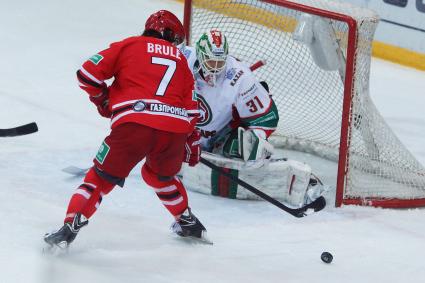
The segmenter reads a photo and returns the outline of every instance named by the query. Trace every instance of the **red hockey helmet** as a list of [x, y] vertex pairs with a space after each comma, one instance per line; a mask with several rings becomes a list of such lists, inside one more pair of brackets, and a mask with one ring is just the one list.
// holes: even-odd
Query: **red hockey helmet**
[[185, 35], [184, 27], [178, 18], [174, 14], [169, 11], [165, 10], [160, 10], [150, 16], [147, 20], [145, 24], [145, 30], [154, 30], [162, 34], [165, 39], [172, 42], [177, 45], [181, 44], [184, 41]]

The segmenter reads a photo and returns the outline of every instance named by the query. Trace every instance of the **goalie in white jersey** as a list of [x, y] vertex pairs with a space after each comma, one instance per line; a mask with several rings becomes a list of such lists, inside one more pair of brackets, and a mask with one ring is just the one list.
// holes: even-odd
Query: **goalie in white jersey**
[[[284, 160], [272, 161], [269, 166], [264, 166], [270, 158], [273, 152], [273, 146], [266, 140], [276, 128], [279, 118], [277, 107], [269, 93], [267, 84], [257, 80], [247, 64], [228, 54], [229, 47], [226, 36], [218, 29], [212, 29], [200, 36], [195, 47], [184, 47], [182, 51], [186, 57], [195, 79], [195, 91], [199, 101], [200, 116], [197, 125], [202, 134], [201, 143], [204, 157], [222, 167], [227, 168], [235, 175], [243, 175], [242, 179], [260, 187], [271, 196], [277, 196], [292, 205], [299, 206], [316, 198], [318, 193], [313, 196], [307, 197], [307, 191], [311, 186], [311, 170], [309, 166], [300, 162]], [[254, 194], [242, 189], [238, 190], [237, 184], [225, 178], [213, 170], [211, 171], [202, 165], [184, 171], [184, 179], [188, 187], [201, 192], [233, 198], [257, 198]], [[204, 154], [209, 152], [214, 154]]]
[[252, 166], [259, 167], [264, 164], [265, 160], [270, 157], [273, 149], [272, 145], [268, 143], [267, 139], [276, 128], [279, 118], [278, 112], [275, 103], [264, 86], [255, 77], [247, 65], [232, 56], [228, 55], [228, 43], [226, 37], [217, 28], [203, 34], [196, 44], [196, 48], [186, 46], [183, 52], [187, 58], [195, 79], [195, 91], [198, 98], [201, 117], [196, 125], [201, 131], [202, 137], [201, 141], [203, 150], [222, 154], [228, 157], [238, 157], [243, 159]]

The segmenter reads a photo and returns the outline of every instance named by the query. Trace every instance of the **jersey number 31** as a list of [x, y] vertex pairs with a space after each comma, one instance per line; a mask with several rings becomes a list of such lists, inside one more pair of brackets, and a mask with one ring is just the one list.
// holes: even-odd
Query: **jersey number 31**
[[[264, 108], [264, 107], [260, 100], [256, 95], [254, 98], [254, 99], [249, 100], [246, 104], [249, 108], [249, 111], [254, 113], [255, 111], [256, 113], [259, 107], [261, 109]], [[258, 107], [257, 106], [258, 104]]]

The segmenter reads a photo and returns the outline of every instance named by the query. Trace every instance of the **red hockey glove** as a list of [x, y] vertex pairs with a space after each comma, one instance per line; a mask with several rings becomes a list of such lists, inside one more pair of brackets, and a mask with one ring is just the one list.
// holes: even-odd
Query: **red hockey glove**
[[184, 162], [188, 163], [190, 167], [191, 166], [195, 166], [200, 160], [200, 156], [201, 152], [200, 143], [201, 134], [200, 134], [199, 130], [195, 129], [192, 133], [193, 134], [189, 135], [186, 141], [184, 155]]
[[109, 109], [109, 96], [108, 89], [105, 83], [102, 93], [96, 96], [89, 96], [90, 101], [95, 104], [100, 115], [106, 118], [110, 118], [112, 116], [112, 112]]

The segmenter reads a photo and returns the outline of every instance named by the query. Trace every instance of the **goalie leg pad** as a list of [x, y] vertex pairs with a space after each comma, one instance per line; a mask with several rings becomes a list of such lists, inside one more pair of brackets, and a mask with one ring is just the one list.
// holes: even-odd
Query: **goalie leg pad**
[[[260, 189], [265, 193], [294, 207], [300, 207], [316, 199], [322, 193], [320, 182], [314, 187], [310, 179], [314, 178], [311, 172], [311, 167], [304, 163], [293, 160], [281, 159], [271, 159], [267, 166], [259, 168], [246, 168], [245, 164], [242, 160], [228, 158], [218, 155], [203, 152], [202, 156], [206, 159], [220, 167], [225, 168], [232, 174], [252, 185]], [[225, 180], [226, 178], [203, 164], [199, 164], [197, 167], [191, 167], [185, 166], [182, 172], [184, 181], [187, 187], [191, 190], [206, 194], [211, 194], [229, 198], [246, 199], [260, 199], [258, 196], [239, 186], [235, 183]]]
[[[211, 174], [211, 193], [212, 195], [235, 199], [237, 195], [238, 185], [236, 182], [224, 176], [217, 171], [212, 169]], [[238, 170], [221, 167], [220, 168], [225, 172], [229, 173], [235, 177], [238, 178], [239, 172]]]

